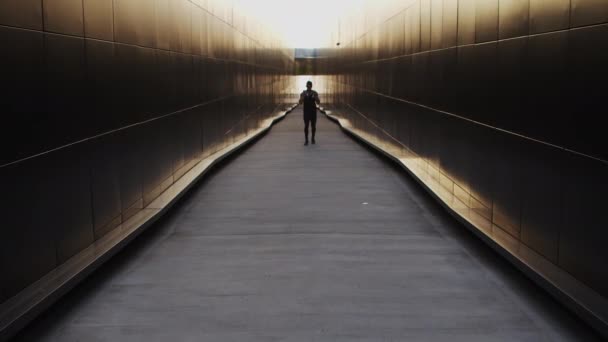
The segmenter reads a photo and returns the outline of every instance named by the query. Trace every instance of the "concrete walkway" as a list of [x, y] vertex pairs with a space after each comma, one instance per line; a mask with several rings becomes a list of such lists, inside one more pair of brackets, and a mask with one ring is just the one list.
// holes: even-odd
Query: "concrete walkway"
[[24, 341], [395, 341], [593, 341], [598, 338], [585, 326], [449, 217], [406, 175], [342, 133], [336, 125], [319, 116], [317, 145], [303, 146], [301, 110], [296, 110], [265, 137], [205, 179], [169, 215], [52, 308], [17, 337]]

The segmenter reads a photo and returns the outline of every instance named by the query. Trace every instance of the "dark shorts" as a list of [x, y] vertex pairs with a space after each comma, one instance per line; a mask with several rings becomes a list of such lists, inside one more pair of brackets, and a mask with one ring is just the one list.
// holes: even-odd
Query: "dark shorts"
[[305, 123], [311, 122], [314, 124], [316, 124], [317, 118], [317, 114], [315, 113], [304, 113], [304, 117], [303, 118]]

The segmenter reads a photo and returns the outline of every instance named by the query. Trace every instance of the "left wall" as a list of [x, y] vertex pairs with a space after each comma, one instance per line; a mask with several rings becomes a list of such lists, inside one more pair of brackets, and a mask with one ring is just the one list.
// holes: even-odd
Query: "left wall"
[[93, 243], [140, 211], [199, 161], [251, 132], [286, 103], [293, 67], [293, 53], [227, 1], [147, 0], [0, 0], [0, 74], [2, 78], [0, 150], [0, 216], [3, 222], [0, 231], [0, 303], [4, 302]]

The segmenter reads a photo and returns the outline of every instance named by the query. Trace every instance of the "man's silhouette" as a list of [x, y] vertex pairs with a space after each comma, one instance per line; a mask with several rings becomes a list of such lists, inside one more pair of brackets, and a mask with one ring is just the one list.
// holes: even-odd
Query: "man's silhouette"
[[305, 127], [305, 144], [303, 145], [308, 145], [308, 131], [309, 123], [312, 127], [312, 144], [315, 144], [316, 123], [317, 119], [317, 107], [320, 103], [319, 97], [317, 92], [312, 90], [312, 82], [308, 81], [306, 85], [307, 89], [300, 94], [299, 104], [303, 104], [304, 119]]

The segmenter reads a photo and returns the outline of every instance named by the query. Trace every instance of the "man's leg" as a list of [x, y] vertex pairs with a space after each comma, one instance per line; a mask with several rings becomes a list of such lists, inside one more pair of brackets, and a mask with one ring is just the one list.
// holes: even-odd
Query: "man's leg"
[[315, 144], [316, 127], [316, 123], [317, 119], [316, 114], [311, 118], [312, 134], [312, 143]]
[[305, 145], [309, 144], [308, 143], [308, 129], [310, 121], [310, 119], [306, 117], [304, 119], [305, 126], [304, 130], [305, 134]]

